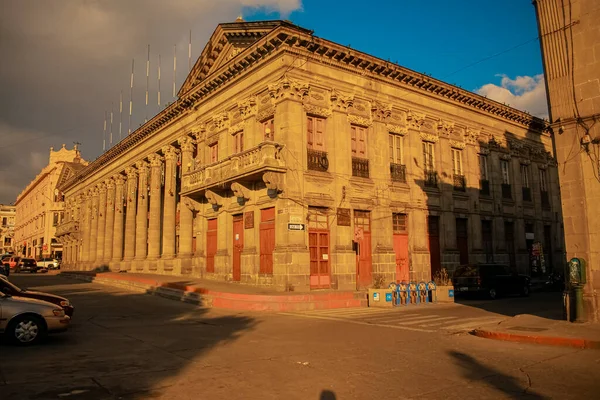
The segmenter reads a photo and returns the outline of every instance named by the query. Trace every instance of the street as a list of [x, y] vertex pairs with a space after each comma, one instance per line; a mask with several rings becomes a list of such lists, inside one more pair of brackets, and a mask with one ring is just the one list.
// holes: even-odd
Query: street
[[94, 283], [84, 283], [52, 275], [11, 275], [11, 281], [22, 287], [34, 288], [68, 297], [76, 308], [71, 328], [68, 332], [50, 336], [42, 345], [18, 348], [5, 343], [0, 344], [0, 399], [202, 399], [206, 398], [265, 399], [321, 399], [422, 398], [435, 399], [528, 398], [594, 398], [600, 389], [600, 351], [500, 342], [471, 336], [466, 332], [473, 324], [492, 323], [520, 312], [539, 312], [542, 317], [557, 318], [556, 305], [560, 306], [560, 293], [535, 293], [530, 299], [512, 298], [494, 301], [467, 300], [458, 305], [426, 305], [391, 310], [369, 309], [350, 309], [281, 314], [253, 313], [199, 308], [192, 305]]

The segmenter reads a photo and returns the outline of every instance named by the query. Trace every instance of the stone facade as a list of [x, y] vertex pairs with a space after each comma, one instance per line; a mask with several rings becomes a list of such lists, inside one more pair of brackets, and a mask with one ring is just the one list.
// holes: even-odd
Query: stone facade
[[585, 259], [587, 267], [587, 282], [584, 288], [585, 312], [589, 320], [600, 321], [600, 301], [597, 294], [600, 289], [600, 219], [597, 212], [600, 201], [600, 60], [600, 6], [597, 0], [575, 0], [567, 2], [555, 0], [538, 0], [534, 2], [537, 12], [550, 111], [551, 129], [554, 138], [559, 168], [565, 231], [566, 251], [567, 260], [576, 257]]
[[14, 231], [15, 223], [16, 207], [13, 205], [8, 205], [0, 204], [0, 254], [11, 253], [15, 252]]
[[[312, 32], [283, 21], [220, 24], [179, 92], [179, 99], [60, 187], [66, 195], [65, 223], [59, 228], [66, 251], [65, 268], [90, 269], [105, 265], [112, 269], [178, 275], [272, 286], [280, 290], [307, 290], [317, 288], [357, 289], [370, 286], [376, 281], [427, 280], [443, 266], [451, 271], [461, 262], [493, 261], [510, 263], [519, 270], [530, 272], [526, 238], [541, 240], [548, 231], [548, 258], [561, 265], [560, 201], [550, 135], [543, 132], [544, 122], [525, 113], [379, 59], [313, 36]], [[512, 237], [505, 232], [506, 224], [512, 226]]]
[[38, 258], [51, 256], [61, 258], [63, 249], [62, 245], [56, 238], [56, 228], [64, 220], [64, 196], [56, 187], [71, 178], [88, 163], [81, 158], [80, 152], [76, 147], [70, 151], [62, 144], [62, 148], [56, 151], [50, 147], [49, 163], [36, 177], [18, 196], [15, 203], [16, 209], [16, 225], [14, 231], [16, 253], [27, 257]]

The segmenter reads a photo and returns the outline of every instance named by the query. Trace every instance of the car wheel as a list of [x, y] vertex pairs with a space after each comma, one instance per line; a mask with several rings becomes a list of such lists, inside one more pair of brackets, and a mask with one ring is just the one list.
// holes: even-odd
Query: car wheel
[[19, 345], [32, 345], [39, 341], [45, 334], [45, 324], [42, 318], [34, 315], [25, 315], [17, 317], [13, 322], [12, 320], [7, 332], [12, 341]]
[[495, 288], [490, 288], [488, 291], [488, 295], [490, 299], [495, 300], [497, 298], [498, 294]]
[[528, 297], [530, 293], [530, 289], [528, 285], [524, 285], [522, 289], [521, 290], [521, 296], [526, 297]]

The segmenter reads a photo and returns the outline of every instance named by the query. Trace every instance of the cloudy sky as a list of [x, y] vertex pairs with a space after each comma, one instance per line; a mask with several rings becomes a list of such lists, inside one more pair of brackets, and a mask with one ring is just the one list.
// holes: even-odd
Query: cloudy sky
[[[534, 9], [526, 0], [505, 0], [502, 7], [491, 6], [475, 0], [429, 0], [426, 10], [420, 0], [383, 0], [370, 4], [356, 0], [171, 0], [0, 0], [0, 89], [0, 185], [0, 204], [13, 203], [16, 197], [48, 162], [49, 148], [80, 142], [84, 159], [93, 160], [103, 152], [104, 113], [113, 109], [113, 144], [118, 141], [119, 97], [123, 91], [124, 109], [122, 135], [127, 134], [128, 120], [129, 83], [132, 59], [135, 59], [134, 104], [132, 130], [157, 112], [157, 56], [161, 55], [161, 98], [163, 105], [172, 99], [174, 46], [177, 54], [177, 88], [181, 85], [188, 71], [188, 40], [192, 31], [192, 65], [218, 22], [232, 22], [240, 13], [248, 20], [283, 18], [315, 31], [317, 35], [381, 57], [543, 117], [547, 116], [542, 70]], [[150, 106], [145, 107], [145, 72], [148, 44], [150, 48]]]

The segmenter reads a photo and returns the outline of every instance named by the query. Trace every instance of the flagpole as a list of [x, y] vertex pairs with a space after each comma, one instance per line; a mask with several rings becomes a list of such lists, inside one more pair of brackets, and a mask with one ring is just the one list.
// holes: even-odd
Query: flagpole
[[107, 119], [107, 113], [105, 110], [104, 115], [104, 121], [103, 138], [103, 152], [106, 151], [106, 137]]
[[176, 44], [174, 47], [174, 59], [173, 66], [174, 70], [173, 75], [173, 98], [177, 97], [176, 96]]
[[188, 70], [191, 71], [191, 61], [192, 43], [192, 32], [190, 28], [189, 34], [189, 38], [188, 55]]
[[148, 45], [147, 57], [146, 72], [146, 94], [145, 101], [146, 111], [145, 122], [147, 122], [148, 118], [148, 102], [149, 94], [148, 96], [149, 83], [150, 53], [150, 45]]
[[159, 108], [160, 110], [161, 101], [160, 92], [160, 88], [161, 70], [161, 57], [159, 53], [158, 58], [158, 95], [157, 99]]
[[119, 110], [120, 114], [119, 127], [119, 141], [123, 140], [122, 139], [122, 116], [123, 106], [123, 102], [122, 89], [120, 92], [120, 99]]
[[131, 127], [132, 107], [132, 97], [133, 93], [134, 75], [134, 59], [132, 59], [132, 66], [130, 84], [130, 95], [129, 114], [129, 121], [128, 134], [131, 134]]
[[113, 140], [113, 116], [114, 102], [111, 102], [110, 122], [110, 146], [112, 146]]

